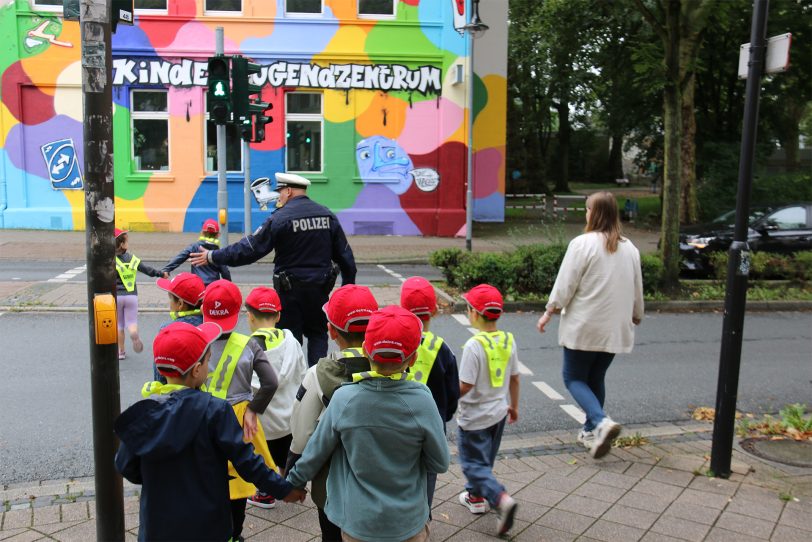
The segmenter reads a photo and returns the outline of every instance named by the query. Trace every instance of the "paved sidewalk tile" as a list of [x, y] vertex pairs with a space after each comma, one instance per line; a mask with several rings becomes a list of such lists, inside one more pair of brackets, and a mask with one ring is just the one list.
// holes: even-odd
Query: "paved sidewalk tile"
[[694, 522], [669, 516], [661, 516], [654, 524], [651, 528], [652, 531], [674, 537], [695, 542], [701, 542], [709, 529], [709, 526]]
[[596, 519], [570, 512], [557, 509], [553, 509], [541, 517], [536, 523], [554, 529], [579, 535], [583, 533]]
[[763, 539], [768, 539], [772, 533], [775, 523], [771, 521], [768, 521], [728, 511], [724, 511], [715, 526], [739, 533]]
[[645, 534], [644, 530], [600, 519], [591, 526], [583, 535], [591, 538], [608, 542], [626, 541], [633, 542], [637, 541]]
[[809, 542], [811, 537], [809, 531], [785, 526], [786, 525], [778, 525], [773, 532], [771, 540], [783, 542]]
[[607, 511], [602, 517], [602, 519], [641, 529], [649, 529], [660, 516], [656, 513], [628, 507], [618, 504], [616, 504]]

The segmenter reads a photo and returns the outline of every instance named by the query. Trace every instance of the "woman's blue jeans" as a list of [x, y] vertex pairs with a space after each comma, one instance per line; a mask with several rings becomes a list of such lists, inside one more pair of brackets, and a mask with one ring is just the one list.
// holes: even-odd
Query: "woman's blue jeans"
[[562, 377], [569, 392], [586, 414], [586, 421], [583, 427], [585, 431], [592, 431], [601, 420], [606, 416], [603, 409], [605, 397], [605, 375], [615, 356], [613, 353], [574, 350], [564, 347]]

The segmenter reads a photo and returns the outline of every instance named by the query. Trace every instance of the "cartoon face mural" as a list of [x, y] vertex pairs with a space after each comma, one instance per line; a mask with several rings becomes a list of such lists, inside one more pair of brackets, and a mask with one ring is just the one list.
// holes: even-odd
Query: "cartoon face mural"
[[[286, 12], [285, 0], [244, 0], [237, 2], [242, 16], [226, 18], [205, 13], [204, 2], [193, 0], [168, 0], [166, 14], [136, 12], [135, 26], [119, 26], [113, 38], [113, 115], [115, 202], [110, 207], [117, 224], [130, 230], [198, 231], [203, 220], [217, 214], [216, 129], [206, 118], [206, 59], [213, 53], [216, 26], [224, 26], [226, 54], [247, 54], [261, 67], [262, 101], [272, 104], [273, 122], [266, 126], [266, 139], [243, 150], [237, 129], [227, 128], [227, 179], [229, 230], [240, 231], [244, 223], [243, 169], [249, 165], [252, 178], [273, 178], [276, 171], [294, 171], [312, 180], [308, 196], [334, 210], [349, 234], [454, 235], [465, 223], [465, 175], [468, 134], [467, 111], [471, 108], [474, 120], [474, 219], [503, 220], [506, 92], [507, 0], [484, 3], [479, 7], [490, 28], [477, 47], [474, 104], [466, 102], [467, 83], [455, 82], [453, 74], [468, 61], [465, 37], [454, 29], [465, 17], [463, 0], [392, 0], [392, 15], [379, 18], [358, 12], [365, 3], [347, 0], [322, 0], [320, 16], [303, 16]], [[0, 32], [13, 38], [0, 52], [0, 228], [84, 229], [82, 100], [81, 41], [78, 22], [62, 20], [56, 8], [41, 11], [28, 1], [0, 0]], [[251, 225], [259, 225], [274, 211], [274, 181], [256, 188], [251, 203]]]
[[356, 147], [356, 161], [360, 176], [366, 183], [383, 183], [396, 194], [402, 194], [407, 190], [412, 181], [411, 172], [413, 168], [412, 160], [405, 151], [394, 140], [381, 136], [374, 136], [360, 141]]

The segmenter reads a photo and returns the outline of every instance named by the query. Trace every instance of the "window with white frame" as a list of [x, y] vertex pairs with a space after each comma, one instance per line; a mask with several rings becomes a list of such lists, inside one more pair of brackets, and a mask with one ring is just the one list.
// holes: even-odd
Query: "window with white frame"
[[155, 11], [166, 12], [167, 8], [168, 0], [134, 0], [134, 9], [137, 10]]
[[131, 114], [132, 154], [136, 171], [169, 171], [169, 132], [168, 95], [166, 90], [131, 90]]
[[242, 12], [242, 0], [205, 0], [205, 12], [217, 12], [240, 13]]
[[322, 172], [323, 107], [321, 93], [303, 92], [291, 92], [286, 94], [286, 110], [285, 114], [286, 132], [286, 170], [301, 172]]
[[33, 8], [44, 11], [62, 11], [63, 4], [63, 0], [31, 0], [31, 4]]
[[358, 0], [358, 13], [359, 17], [379, 18], [392, 17], [396, 16], [395, 10], [396, 0]]
[[[240, 137], [239, 129], [230, 123], [226, 125], [226, 163], [228, 172], [238, 172], [242, 171], [242, 141]], [[206, 172], [216, 172], [218, 169], [217, 152], [217, 125], [212, 121], [207, 113], [205, 117], [206, 121], [205, 139], [204, 143], [205, 147]]]
[[323, 13], [322, 0], [285, 0], [285, 10], [286, 14], [305, 15], [319, 15]]

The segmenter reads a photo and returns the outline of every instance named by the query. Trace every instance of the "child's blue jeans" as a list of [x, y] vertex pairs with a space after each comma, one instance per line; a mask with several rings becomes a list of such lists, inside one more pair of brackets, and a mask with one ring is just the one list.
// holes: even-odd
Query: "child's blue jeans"
[[493, 509], [497, 506], [501, 495], [506, 488], [495, 479], [493, 472], [493, 468], [507, 418], [505, 417], [498, 423], [485, 429], [468, 431], [458, 428], [458, 453], [463, 473], [467, 480], [466, 489], [471, 495], [484, 497]]

